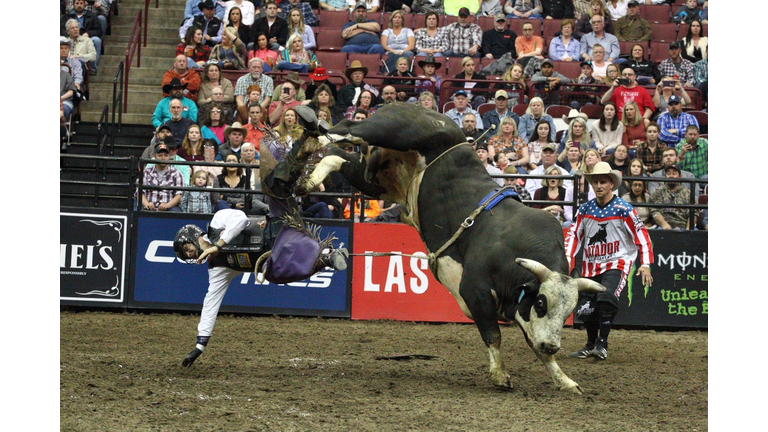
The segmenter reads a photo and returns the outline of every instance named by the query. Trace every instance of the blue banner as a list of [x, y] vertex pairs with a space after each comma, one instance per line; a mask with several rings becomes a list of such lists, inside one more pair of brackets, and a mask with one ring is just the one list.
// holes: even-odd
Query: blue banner
[[[136, 231], [137, 237], [133, 303], [147, 303], [140, 306], [169, 309], [168, 304], [173, 304], [176, 308], [196, 310], [200, 308], [207, 291], [208, 281], [207, 265], [184, 264], [175, 257], [172, 245], [175, 234], [180, 227], [186, 224], [195, 224], [205, 231], [208, 220], [174, 218], [139, 217]], [[347, 271], [326, 271], [317, 273], [303, 281], [281, 285], [268, 282], [258, 283], [254, 273], [243, 273], [232, 280], [221, 307], [222, 312], [275, 313], [298, 315], [349, 317], [350, 311], [347, 277]], [[320, 238], [332, 235], [338, 239], [333, 241], [335, 247], [348, 246], [349, 229], [345, 226], [323, 226], [320, 231]]]

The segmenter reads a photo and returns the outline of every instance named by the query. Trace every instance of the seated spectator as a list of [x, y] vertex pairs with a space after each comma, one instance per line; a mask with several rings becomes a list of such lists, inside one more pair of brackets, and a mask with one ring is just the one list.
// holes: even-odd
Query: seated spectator
[[574, 10], [574, 5], [572, 0], [548, 0], [546, 1], [542, 1], [542, 5], [543, 9], [542, 14], [545, 19], [575, 19]]
[[678, 167], [682, 170], [689, 171], [698, 179], [708, 179], [708, 140], [699, 136], [699, 131], [698, 126], [692, 124], [686, 127], [685, 138], [680, 141], [675, 147], [678, 154]]
[[[289, 37], [288, 46], [291, 46], [290, 41], [290, 36], [297, 35], [301, 37], [303, 44], [304, 50], [314, 50], [316, 47], [316, 41], [313, 28], [308, 24], [305, 23], [301, 9], [293, 8], [288, 12], [288, 23]], [[307, 6], [313, 17], [314, 15], [308, 3], [299, 3], [300, 5]], [[315, 21], [315, 25], [317, 25], [317, 21]], [[295, 0], [298, 4], [298, 0]]]
[[74, 95], [77, 90], [72, 77], [69, 72], [60, 70], [60, 99], [64, 118], [69, 119], [74, 107], [74, 103], [73, 99]]
[[206, 63], [210, 55], [211, 48], [202, 43], [203, 37], [203, 30], [195, 27], [190, 27], [187, 31], [183, 42], [176, 47], [176, 56], [185, 55], [189, 69], [198, 69], [203, 67]]
[[231, 25], [231, 13], [233, 9], [239, 10], [242, 23], [246, 26], [251, 26], [255, 19], [255, 4], [248, 0], [230, 0], [225, 2], [225, 9], [223, 23], [228, 26]]
[[[524, 201], [528, 201], [532, 199], [531, 195], [528, 192], [524, 187], [525, 183], [525, 178], [520, 178], [504, 177], [503, 180], [503, 185], [506, 187], [511, 187], [514, 192]], [[503, 172], [505, 174], [519, 174], [516, 168], [512, 166], [507, 166]]]
[[557, 148], [557, 145], [551, 137], [552, 125], [548, 120], [539, 120], [528, 140], [528, 144], [529, 162], [527, 167], [529, 171], [535, 170], [541, 162], [542, 149], [551, 144]]
[[[415, 92], [419, 95], [424, 92], [434, 92], [433, 96], [439, 94], [442, 81], [442, 77], [435, 72], [442, 66], [442, 63], [437, 62], [434, 57], [430, 55], [423, 60], [419, 60], [418, 64], [423, 73], [416, 78], [421, 78], [414, 81], [416, 87]], [[437, 99], [435, 96], [435, 101], [437, 105]]]
[[[492, 158], [493, 159], [493, 163], [497, 168], [503, 172], [505, 171], [507, 167], [510, 167], [509, 160], [506, 153], [502, 152], [496, 152]], [[515, 168], [514, 173], [517, 173], [517, 170]]]
[[289, 35], [288, 25], [287, 21], [278, 16], [278, 5], [272, 0], [265, 2], [265, 16], [260, 18], [256, 18], [252, 26], [252, 30], [255, 34], [262, 33], [266, 35], [268, 43], [268, 48], [273, 51], [278, 52], [285, 46]]
[[581, 57], [581, 45], [579, 41], [573, 37], [574, 20], [570, 19], [564, 19], [561, 23], [561, 27], [560, 34], [551, 39], [548, 52], [549, 58], [555, 61], [580, 61]]
[[[477, 16], [494, 16], [498, 14], [503, 15], [502, 6], [504, 5], [498, 0], [482, 0], [480, 3], [480, 8], [477, 12]], [[507, 18], [504, 16], [505, 19]]]
[[67, 71], [71, 75], [77, 91], [81, 91], [84, 78], [83, 70], [85, 67], [83, 63], [71, 54], [72, 41], [68, 38], [60, 37], [60, 58], [61, 70]]
[[[182, 83], [178, 78], [174, 78], [167, 84], [163, 85], [163, 93], [168, 93], [169, 95], [159, 101], [153, 114], [152, 119], [153, 127], [157, 128], [163, 123], [173, 117], [173, 113], [171, 109], [171, 103], [172, 99], [178, 100], [181, 106], [179, 109], [179, 118], [189, 119], [193, 124], [197, 121], [198, 111], [197, 107], [194, 101], [185, 97], [184, 94], [187, 84]], [[186, 133], [186, 129], [182, 132]]]
[[488, 145], [489, 157], [493, 158], [497, 153], [501, 153], [505, 154], [509, 164], [517, 169], [517, 173], [524, 174], [528, 173], [526, 169], [530, 161], [530, 158], [527, 143], [519, 137], [516, 122], [514, 118], [507, 116], [501, 119], [499, 132], [488, 140]]
[[304, 81], [298, 78], [298, 74], [295, 72], [289, 72], [284, 78], [281, 91], [277, 100], [271, 103], [269, 107], [268, 114], [269, 124], [273, 126], [277, 126], [286, 110], [301, 105], [301, 102], [296, 99], [297, 90], [304, 84]]
[[649, 177], [645, 171], [643, 161], [637, 158], [633, 158], [629, 160], [626, 176], [622, 180], [622, 182], [618, 189], [618, 197], [623, 195], [630, 190], [631, 185], [631, 181], [626, 178], [642, 177]]
[[[445, 28], [438, 27], [439, 15], [435, 12], [431, 11], [426, 13], [425, 18], [425, 27], [416, 30], [414, 34], [415, 42], [415, 48], [418, 56], [444, 57], [443, 52], [448, 49], [448, 43]], [[438, 0], [442, 6], [442, 0]], [[414, 0], [415, 3], [421, 0]], [[428, 3], [430, 0], [423, 0]]]
[[420, 94], [417, 103], [419, 103], [422, 107], [433, 110], [438, 111], [437, 102], [435, 95], [431, 92], [425, 91]]
[[637, 154], [643, 163], [645, 171], [650, 174], [654, 174], [664, 167], [663, 158], [663, 153], [667, 146], [659, 140], [660, 129], [658, 124], [654, 122], [650, 122], [646, 127], [646, 134], [644, 142], [641, 143]]
[[327, 113], [328, 117], [326, 120], [330, 125], [335, 125], [341, 120], [345, 118], [344, 113], [342, 113], [337, 104], [334, 96], [329, 85], [324, 83], [317, 87], [311, 100], [305, 101], [308, 106], [315, 110], [318, 114], [322, 111]]
[[583, 173], [592, 173], [596, 164], [602, 161], [598, 151], [595, 149], [589, 149], [583, 152], [582, 161], [579, 165], [580, 169]]
[[[671, 204], [686, 205], [690, 204], [690, 190], [685, 186], [678, 182], [663, 182], [657, 189], [652, 192], [649, 199], [649, 203], [658, 205], [658, 207], [651, 207], [650, 210], [654, 222], [660, 229], [671, 230], [669, 229], [684, 230], [690, 229], [690, 215], [691, 209], [663, 207], [666, 204]], [[669, 179], [681, 178], [681, 170], [677, 165], [670, 165], [664, 169], [665, 177]]]
[[302, 23], [310, 27], [316, 27], [319, 25], [319, 21], [313, 10], [316, 5], [312, 6], [309, 2], [305, 2], [298, 0], [283, 0], [278, 3], [285, 21], [291, 22], [291, 10], [296, 9], [300, 10]]
[[171, 136], [172, 132], [169, 126], [165, 125], [161, 125], [156, 129], [153, 137], [148, 146], [144, 149], [142, 153], [141, 158], [146, 159], [153, 159], [156, 149], [156, 145], [164, 140], [165, 136]]
[[665, 77], [657, 84], [653, 98], [657, 116], [667, 111], [669, 98], [673, 95], [675, 95], [679, 97], [682, 106], [685, 107], [691, 103], [690, 97], [682, 85], [680, 80], [673, 77]]
[[[186, 2], [184, 14], [184, 21], [197, 16], [203, 15], [203, 10], [198, 6], [205, 1], [203, 0], [187, 0]], [[225, 16], [225, 2], [220, 2], [215, 3], [214, 15], [221, 20], [223, 20]]]
[[[233, 190], [240, 189], [245, 189], [247, 183], [244, 174], [244, 167], [226, 166], [218, 177], [219, 187]], [[241, 193], [228, 192], [220, 194], [219, 199], [227, 204], [228, 208], [238, 209], [243, 210], [245, 206], [245, 194]], [[224, 162], [232, 164], [240, 163], [239, 157], [236, 154], [232, 153], [225, 157]]]
[[[574, 109], [580, 109], [583, 105], [594, 104], [598, 104], [598, 97], [596, 93], [599, 91], [599, 87], [594, 86], [578, 86], [575, 90], [586, 93], [579, 96], [578, 99], [572, 99], [569, 105]], [[603, 84], [593, 75], [594, 70], [592, 61], [582, 60], [580, 63], [581, 72], [575, 82], [579, 84]]]
[[442, 53], [447, 57], [471, 57], [476, 58], [481, 56], [482, 30], [478, 24], [471, 22], [470, 12], [468, 8], [463, 7], [458, 10], [458, 20], [444, 27], [448, 49]]
[[91, 39], [87, 36], [80, 34], [80, 29], [77, 20], [72, 18], [65, 23], [65, 27], [67, 30], [67, 41], [71, 43], [70, 57], [81, 62], [81, 67], [84, 68], [90, 67], [89, 73], [94, 74], [93, 66], [97, 59], [98, 55], [94, 44]]
[[587, 115], [578, 111], [571, 109], [568, 116], [563, 116], [562, 119], [569, 127], [562, 136], [559, 144], [557, 162], [564, 162], [567, 154], [567, 149], [577, 142], [582, 152], [590, 148], [597, 149], [595, 142], [591, 139], [587, 123], [588, 119]]
[[[701, 91], [704, 102], [705, 108], [707, 107], [708, 95], [708, 60], [706, 57], [701, 60], [695, 63], [693, 71], [694, 79], [693, 83], [695, 87]], [[708, 47], [705, 47], [705, 53], [708, 52]]]
[[263, 68], [263, 72], [271, 72], [273, 68], [275, 68], [279, 54], [277, 52], [270, 49], [267, 37], [262, 31], [254, 37], [255, 41], [253, 48], [248, 55], [249, 65], [252, 58], [258, 58], [262, 60]]
[[631, 49], [631, 54], [626, 66], [630, 67], [634, 70], [637, 77], [637, 82], [641, 85], [655, 84], [661, 81], [662, 76], [655, 63], [647, 59], [645, 55], [645, 48], [640, 44], [634, 44]]
[[690, 24], [694, 20], [700, 20], [702, 12], [697, 0], [686, 0], [684, 6], [682, 6], [676, 10], [671, 19], [672, 22], [680, 24]]
[[[666, 168], [674, 165], [679, 168], [677, 152], [674, 147], [664, 147], [662, 154], [662, 167], [650, 175], [652, 181], [647, 184], [649, 194], [653, 194], [660, 185], [662, 183], [654, 180], [656, 179], [661, 178], [666, 178]], [[698, 183], [684, 183], [683, 187], [689, 190], [693, 189], [697, 197], [699, 194], [699, 187]], [[695, 176], [691, 172], [680, 169], [680, 177], [684, 179], [695, 179]]]
[[652, 32], [649, 22], [640, 16], [638, 2], [635, 0], [630, 0], [627, 4], [626, 15], [616, 20], [614, 27], [614, 34], [619, 41], [650, 41]]
[[614, 63], [609, 63], [605, 70], [604, 83], [605, 85], [612, 86], [620, 76], [619, 66]]
[[213, 102], [206, 105], [206, 109], [202, 111], [201, 132], [203, 139], [209, 139], [215, 142], [217, 146], [223, 144], [225, 140], [224, 135], [224, 130], [229, 125], [222, 120], [223, 109], [221, 104], [217, 102]]
[[[169, 150], [175, 150], [180, 145], [184, 138], [189, 127], [196, 124], [193, 120], [181, 116], [182, 108], [181, 101], [176, 98], [172, 98], [169, 103], [169, 112], [171, 117], [161, 124], [169, 127], [176, 147], [174, 147], [168, 143]], [[172, 156], [177, 155], [174, 152]]]
[[254, 145], [254, 148], [257, 154], [255, 157], [258, 158], [258, 153], [260, 150], [260, 141], [268, 132], [264, 120], [263, 110], [258, 102], [251, 102], [248, 108], [249, 116], [249, 123], [245, 126], [246, 134], [244, 141], [246, 143], [250, 143]]
[[341, 48], [341, 52], [354, 53], [383, 54], [386, 52], [380, 42], [380, 27], [379, 23], [372, 19], [368, 19], [367, 12], [367, 3], [364, 1], [359, 1], [354, 9], [354, 20], [348, 22], [343, 25], [341, 34], [346, 44]]
[[601, 156], [610, 155], [617, 146], [622, 143], [622, 138], [624, 134], [624, 127], [623, 122], [619, 121], [616, 106], [613, 102], [607, 102], [604, 106], [599, 120], [593, 124], [591, 136]]
[[541, 62], [540, 69], [531, 78], [531, 83], [534, 89], [539, 91], [536, 94], [541, 97], [546, 106], [555, 105], [559, 105], [561, 100], [560, 95], [561, 84], [567, 84], [571, 82], [571, 79], [555, 71], [553, 61], [549, 59], [545, 59]]
[[[224, 25], [233, 29], [234, 33], [241, 42], [248, 48], [252, 47], [253, 43], [252, 36], [252, 31], [251, 24], [247, 24], [243, 22], [243, 13], [240, 8], [235, 6], [235, 7], [230, 8], [227, 14], [227, 21]], [[249, 0], [248, 4], [252, 4]]]
[[68, 29], [71, 24], [70, 20], [75, 20], [78, 26], [78, 35], [89, 38], [93, 45], [96, 53], [96, 58], [91, 61], [91, 74], [96, 75], [97, 71], [98, 61], [101, 54], [102, 44], [102, 39], [104, 32], [97, 13], [86, 10], [86, 0], [73, 0], [72, 6], [72, 10], [62, 15], [60, 19], [60, 36], [69, 36], [73, 41], [73, 50], [77, 54], [77, 45], [82, 42], [77, 41], [78, 38], [74, 32]]
[[384, 105], [393, 103], [397, 101], [398, 97], [398, 93], [393, 85], [385, 85], [382, 89], [382, 97], [384, 101], [383, 104], [373, 107], [378, 110], [380, 108]]
[[[408, 59], [403, 56], [398, 58], [394, 70], [387, 74], [388, 77], [398, 77], [400, 78], [415, 77], [410, 70], [410, 65]], [[382, 81], [382, 85], [385, 86], [382, 90], [382, 96], [385, 100], [385, 104], [393, 101], [387, 101], [385, 90], [388, 86], [392, 86], [394, 90], [399, 86], [415, 86], [416, 81], [412, 79], [403, 80], [397, 79], [386, 78]], [[396, 101], [404, 102], [416, 94], [414, 88], [400, 89], [396, 91]]]
[[507, 15], [507, 18], [522, 19], [544, 19], [543, 14], [543, 8], [541, 0], [508, 0], [504, 7], [504, 11]]
[[[216, 193], [204, 191], [183, 191], [180, 205], [181, 211], [187, 213], [210, 214], [214, 212], [215, 205], [218, 201]], [[200, 188], [213, 187], [208, 177], [208, 173], [201, 170], [193, 172], [191, 186]]]
[[583, 151], [581, 148], [580, 143], [576, 142], [572, 142], [565, 150], [565, 156], [562, 161], [558, 160], [556, 164], [572, 174], [580, 170], [583, 155]]
[[[566, 176], [570, 174], [564, 169], [555, 164], [557, 156], [556, 153], [556, 143], [549, 143], [542, 148], [541, 155], [541, 163], [533, 170], [529, 171], [530, 178], [526, 180], [525, 188], [533, 197], [536, 191], [536, 190], [543, 186], [546, 186], [546, 182], [542, 182], [542, 179], [534, 178], [534, 176], [541, 176], [545, 174], [550, 167], [556, 167], [560, 174], [555, 173], [554, 175], [561, 175]], [[571, 180], [565, 179], [561, 185], [565, 189], [572, 187], [573, 183]]]
[[366, 119], [370, 116], [367, 110], [359, 108], [357, 108], [354, 112], [353, 114], [352, 121], [361, 121]]
[[391, 14], [389, 20], [389, 26], [381, 32], [380, 41], [382, 47], [388, 54], [385, 64], [388, 72], [395, 71], [397, 61], [401, 58], [405, 57], [409, 65], [413, 59], [415, 46], [415, 34], [410, 28], [404, 27], [404, 13], [399, 10]]
[[589, 13], [582, 14], [576, 23], [573, 36], [579, 40], [585, 34], [591, 33], [593, 30], [591, 22], [593, 16], [596, 15], [603, 17], [604, 29], [605, 33], [614, 34], [614, 21], [602, 0], [591, 0], [589, 3]]
[[[111, 4], [111, 0], [98, 0], [96, 1], [86, 0], [86, 4], [84, 8], [85, 11], [93, 13], [97, 18], [100, 24], [102, 32], [102, 35], [106, 35], [108, 23], [108, 18], [110, 14]], [[71, 13], [74, 9], [74, 0], [64, 0], [61, 2], [65, 4], [65, 10], [61, 13]]]
[[684, 59], [694, 63], [707, 58], [708, 37], [702, 35], [703, 27], [701, 21], [695, 19], [690, 24], [686, 36], [681, 41], [682, 48], [683, 48], [681, 53]]
[[347, 0], [349, 10], [352, 12], [362, 3], [365, 3], [365, 5], [367, 12], [379, 12], [380, 8], [380, 4], [379, 0]]
[[310, 81], [305, 90], [305, 100], [307, 101], [313, 99], [315, 93], [320, 86], [325, 85], [330, 91], [335, 101], [338, 97], [338, 89], [336, 85], [329, 81], [326, 68], [322, 67], [317, 67], [314, 71], [309, 74]]
[[[354, 222], [360, 222], [369, 221], [374, 219], [381, 214], [381, 209], [378, 200], [364, 200], [364, 206], [362, 219], [360, 214], [359, 200], [354, 200]], [[350, 219], [351, 217], [350, 203], [348, 199], [345, 199], [345, 205], [343, 212], [344, 219]]]
[[[578, 197], [576, 211], [579, 206], [595, 198], [595, 194], [585, 176], [580, 175], [578, 182], [578, 192], [576, 192], [576, 197]], [[574, 206], [564, 205], [564, 213], [563, 211], [564, 220], [563, 227], [569, 227], [573, 221], [573, 217], [575, 212]], [[574, 200], [574, 187], [567, 188], [564, 201], [570, 201]], [[574, 172], [577, 174], [584, 174], [580, 172]]]
[[[212, 164], [210, 165], [196, 165], [192, 167], [193, 179], [196, 172], [203, 171], [207, 173], [208, 180], [208, 184], [215, 188], [218, 188], [218, 177], [222, 172], [222, 167], [220, 166], [213, 165], [214, 162], [222, 162], [221, 157], [218, 151], [218, 146], [212, 141], [204, 138], [203, 143], [203, 149], [204, 161]], [[214, 195], [218, 202], [218, 194], [214, 194]]]
[[[246, 142], [242, 145], [240, 163], [251, 166], [244, 168], [245, 189], [256, 190], [261, 190], [260, 165], [257, 151], [253, 143]], [[245, 210], [247, 215], [267, 215], [270, 211], [264, 195], [260, 194], [250, 194], [244, 195], [244, 199], [250, 201], [250, 207]], [[261, 106], [255, 105], [259, 108]]]
[[656, 226], [651, 215], [650, 207], [636, 206], [637, 203], [641, 203], [645, 204], [650, 202], [650, 196], [645, 187], [645, 182], [640, 180], [633, 180], [629, 182], [629, 189], [620, 197], [633, 206], [640, 221], [642, 221], [646, 228], [653, 228]]
[[334, 11], [348, 10], [348, 8], [346, 0], [323, 0], [319, 2], [319, 9], [323, 10]]
[[202, 146], [203, 140], [201, 129], [198, 125], [194, 124], [190, 125], [178, 151], [177, 155], [187, 161], [203, 161], [204, 159]]
[[544, 47], [544, 40], [539, 36], [533, 34], [533, 25], [529, 22], [525, 22], [522, 27], [523, 35], [516, 38], [515, 43], [515, 48], [517, 55], [517, 63], [518, 61], [524, 68], [532, 58], [543, 60], [544, 58], [542, 54]]
[[264, 62], [259, 57], [255, 57], [249, 60], [249, 73], [242, 76], [238, 79], [235, 85], [235, 99], [239, 117], [240, 119], [244, 119], [248, 118], [247, 107], [249, 103], [248, 94], [248, 88], [253, 84], [257, 84], [262, 91], [261, 98], [259, 102], [263, 109], [267, 109], [272, 99], [274, 88], [274, 84], [272, 78], [263, 73]]
[[[553, 179], [541, 179], [541, 187], [537, 188], [533, 195], [533, 200], [540, 201], [564, 201], [566, 189], [563, 186], [563, 179], [551, 178]], [[559, 220], [561, 224], [564, 220], [563, 214], [565, 210], [561, 204], [532, 203], [530, 207], [543, 210], [549, 213]], [[560, 172], [561, 168], [555, 165], [550, 167], [545, 170], [544, 175], [551, 176], [564, 175]]]
[[[467, 112], [462, 117], [462, 131], [470, 144], [472, 144], [476, 147], [479, 146], [483, 146], [487, 147], [487, 142], [486, 135], [476, 127], [479, 118], [476, 114]], [[492, 157], [489, 150], [486, 148], [488, 152], [488, 158], [491, 159]]]
[[304, 130], [298, 122], [297, 114], [293, 108], [285, 110], [279, 125], [275, 129], [279, 136], [281, 141], [286, 142], [289, 149], [294, 142], [300, 138]]
[[682, 48], [682, 44], [678, 41], [674, 41], [669, 44], [668, 53], [669, 57], [661, 62], [658, 67], [660, 74], [665, 77], [673, 77], [677, 76], [684, 86], [690, 87], [693, 83], [693, 63], [685, 59], [681, 56]]
[[591, 62], [591, 66], [593, 70], [593, 75], [596, 79], [601, 81], [606, 79], [608, 74], [608, 68], [613, 67], [613, 69], [618, 70], [616, 66], [612, 63], [605, 62], [605, 50], [603, 46], [599, 44], [595, 44], [593, 48], [592, 56], [592, 60], [581, 60]]
[[441, 16], [445, 14], [444, 4], [444, 0], [413, 0], [412, 9], [414, 13], [424, 14], [435, 13]]
[[[493, 59], [498, 59], [509, 52], [514, 60], [517, 56], [515, 48], [515, 43], [517, 36], [515, 32], [506, 28], [507, 22], [504, 13], [496, 13], [494, 17], [494, 28], [487, 30], [482, 34], [481, 49], [481, 55], [486, 58]], [[484, 6], [487, 2], [483, 1]]]
[[628, 147], [622, 144], [618, 144], [608, 158], [608, 163], [611, 167], [611, 169], [620, 171], [622, 174], [622, 176], [628, 176], [629, 164], [629, 152]]
[[345, 113], [344, 118], [348, 120], [353, 120], [354, 115], [357, 110], [365, 110], [368, 115], [372, 115], [375, 111], [374, 105], [375, 95], [369, 90], [365, 89], [361, 91], [354, 105], [350, 106]]
[[662, 113], [657, 119], [660, 129], [660, 140], [669, 146], [674, 147], [685, 137], [686, 129], [689, 125], [696, 125], [698, 128], [698, 121], [694, 116], [682, 111], [682, 101], [680, 97], [676, 95], [671, 95], [668, 100], [667, 112]]
[[225, 128], [224, 133], [225, 142], [219, 147], [219, 152], [223, 161], [227, 161], [227, 156], [234, 155], [239, 161], [241, 148], [248, 130], [242, 126], [239, 122], [236, 122]]
[[635, 157], [639, 148], [646, 140], [646, 128], [650, 125], [651, 121], [643, 118], [640, 114], [639, 108], [635, 102], [631, 101], [624, 105], [624, 114], [621, 120], [624, 130], [622, 135], [621, 142], [626, 145], [630, 150], [630, 156]]
[[214, 89], [219, 88], [222, 94], [222, 98], [219, 102], [227, 104], [234, 104], [234, 88], [230, 80], [222, 77], [220, 66], [216, 63], [209, 63], [204, 66], [201, 81], [198, 93], [197, 102], [198, 107], [202, 109], [203, 106], [213, 101], [213, 97]]
[[179, 30], [179, 37], [183, 43], [187, 30], [191, 27], [195, 27], [203, 29], [203, 43], [211, 48], [221, 42], [222, 33], [224, 26], [222, 21], [223, 17], [223, 9], [221, 19], [216, 14], [216, 4], [211, 0], [200, 1], [197, 6], [203, 13], [186, 18]]
[[469, 98], [467, 93], [464, 89], [454, 92], [453, 99], [455, 106], [444, 114], [452, 119], [459, 127], [463, 127], [463, 114], [470, 113], [474, 114], [477, 120], [477, 129], [481, 130], [485, 129], [482, 119], [478, 112], [469, 105]]
[[339, 89], [337, 102], [340, 108], [346, 111], [351, 106], [355, 105], [363, 90], [368, 90], [372, 93], [374, 98], [370, 105], [373, 106], [383, 103], [383, 99], [379, 95], [379, 91], [374, 87], [364, 81], [368, 73], [368, 68], [363, 66], [359, 60], [353, 60], [348, 67], [344, 70], [344, 74], [350, 82]]
[[574, 0], [572, 1], [574, 12], [574, 17], [577, 21], [579, 19], [584, 15], [588, 15], [590, 12], [590, 0]]
[[620, 117], [625, 104], [629, 101], [634, 101], [643, 110], [643, 118], [650, 118], [654, 111], [654, 105], [651, 97], [645, 88], [637, 85], [636, 74], [632, 68], [626, 67], [622, 70], [622, 77], [625, 81], [616, 80], [601, 98], [601, 104], [605, 104], [609, 101], [613, 102], [618, 107]]
[[592, 60], [592, 52], [595, 45], [598, 44], [604, 48], [607, 56], [606, 62], [611, 63], [618, 59], [620, 55], [620, 45], [616, 36], [606, 32], [604, 26], [605, 21], [603, 17], [595, 14], [591, 19], [591, 23], [593, 28], [592, 32], [583, 34], [580, 38], [582, 58], [586, 60]]
[[187, 62], [186, 55], [182, 54], [176, 56], [172, 68], [165, 72], [162, 79], [163, 91], [163, 96], [170, 96], [170, 91], [166, 90], [168, 85], [175, 80], [183, 84], [183, 96], [189, 99], [193, 102], [196, 102], [201, 80], [200, 76], [198, 72], [189, 68]]
[[246, 46], [239, 38], [235, 30], [230, 27], [226, 27], [222, 33], [221, 43], [215, 45], [211, 51], [210, 57], [210, 61], [217, 63], [222, 70], [238, 70], [245, 69], [247, 54], [247, 50]]
[[495, 105], [495, 109], [489, 111], [482, 115], [482, 120], [483, 124], [486, 129], [492, 129], [488, 132], [488, 136], [491, 137], [500, 133], [500, 127], [501, 120], [507, 117], [512, 118], [515, 124], [515, 136], [517, 136], [517, 124], [519, 121], [519, 116], [509, 108], [508, 99], [508, 93], [504, 90], [498, 90], [495, 94], [494, 101]]
[[520, 120], [518, 124], [518, 130], [521, 138], [525, 141], [530, 142], [530, 138], [537, 127], [538, 122], [545, 119], [550, 125], [550, 134], [549, 138], [550, 142], [554, 142], [556, 138], [556, 132], [557, 130], [553, 119], [550, 115], [545, 113], [543, 100], [539, 97], [532, 97], [524, 115], [520, 117]]
[[302, 73], [306, 73], [315, 68], [318, 62], [315, 54], [305, 49], [303, 43], [302, 37], [296, 33], [289, 37], [286, 49], [281, 52], [276, 69], [280, 71], [294, 71]]
[[[472, 89], [485, 89], [489, 88], [489, 83], [485, 82], [467, 81], [453, 83], [452, 87], [463, 87], [467, 97], [474, 109], [475, 109], [486, 101], [486, 93], [478, 92], [473, 93]], [[471, 57], [467, 56], [462, 59], [461, 65], [463, 70], [454, 76], [455, 79], [466, 80], [488, 80], [487, 76], [482, 72], [475, 72], [475, 60]]]
[[508, 100], [508, 104], [513, 107], [518, 104], [523, 102], [524, 98], [520, 100], [520, 90], [524, 96], [527, 90], [526, 79], [523, 65], [519, 63], [515, 63], [505, 71], [502, 77], [502, 82], [501, 89], [508, 91], [509, 98]]
[[[475, 149], [477, 155], [489, 175], [493, 176], [503, 174], [500, 170], [488, 162], [489, 160], [487, 145], [483, 144], [476, 144]], [[499, 186], [503, 186], [503, 179], [499, 177], [494, 177], [492, 178]]]
[[[151, 211], [165, 211], [180, 212], [181, 208], [179, 206], [183, 192], [175, 189], [146, 189], [142, 191], [141, 202], [143, 209]], [[160, 186], [165, 186], [173, 188], [180, 188], [185, 186], [184, 178], [179, 170], [165, 163], [160, 163], [144, 168], [142, 185]], [[170, 157], [170, 152], [168, 146], [164, 143], [158, 143], [154, 157], [159, 161], [168, 161]]]

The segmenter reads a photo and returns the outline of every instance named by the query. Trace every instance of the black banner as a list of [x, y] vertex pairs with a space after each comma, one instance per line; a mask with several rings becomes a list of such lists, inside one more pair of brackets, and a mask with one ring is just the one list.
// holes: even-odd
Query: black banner
[[127, 269], [126, 265], [127, 249], [127, 216], [111, 214], [62, 213], [60, 215], [60, 302], [93, 303], [107, 306], [111, 303], [123, 303], [125, 299]]

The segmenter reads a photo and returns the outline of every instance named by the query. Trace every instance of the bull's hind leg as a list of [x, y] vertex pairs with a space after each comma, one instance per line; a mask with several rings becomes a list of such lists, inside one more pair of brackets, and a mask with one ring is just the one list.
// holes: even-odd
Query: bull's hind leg
[[538, 358], [544, 365], [549, 372], [555, 383], [560, 390], [568, 391], [579, 395], [583, 394], [583, 391], [579, 385], [565, 374], [560, 368], [553, 355], [549, 355], [540, 353], [534, 348], [531, 342], [526, 335], [526, 341]]

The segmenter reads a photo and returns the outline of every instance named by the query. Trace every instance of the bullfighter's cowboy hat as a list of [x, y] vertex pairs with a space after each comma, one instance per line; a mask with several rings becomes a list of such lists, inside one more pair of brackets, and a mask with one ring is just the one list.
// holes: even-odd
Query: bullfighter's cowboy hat
[[622, 180], [622, 173], [617, 170], [612, 170], [609, 164], [601, 161], [596, 164], [593, 169], [591, 173], [584, 172], [584, 175], [587, 176], [587, 180], [591, 180], [591, 176], [600, 175], [606, 175], [610, 177], [613, 184], [612, 191], [616, 191], [621, 184]]

